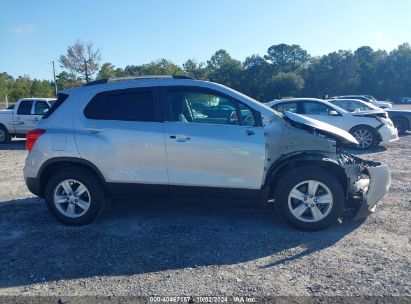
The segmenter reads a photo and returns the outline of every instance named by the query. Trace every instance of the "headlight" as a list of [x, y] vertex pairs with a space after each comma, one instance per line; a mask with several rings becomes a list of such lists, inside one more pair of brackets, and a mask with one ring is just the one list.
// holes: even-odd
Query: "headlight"
[[394, 127], [394, 125], [392, 121], [390, 120], [392, 119], [377, 116], [375, 118], [382, 123], [390, 127]]

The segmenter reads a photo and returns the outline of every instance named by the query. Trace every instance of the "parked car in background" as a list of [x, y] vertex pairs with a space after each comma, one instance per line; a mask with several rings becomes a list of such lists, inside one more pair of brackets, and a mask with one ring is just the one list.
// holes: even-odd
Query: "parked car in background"
[[[411, 130], [411, 110], [388, 109], [384, 109], [388, 116], [390, 118], [400, 134], [405, 134], [406, 132]], [[383, 110], [377, 107], [370, 103], [365, 102], [360, 100], [347, 99], [341, 100], [338, 99], [334, 100], [328, 100], [332, 103], [350, 112]]]
[[364, 217], [374, 210], [376, 204], [389, 189], [390, 175], [387, 167], [376, 162], [364, 160], [343, 151], [340, 145], [358, 142], [348, 132], [324, 123], [293, 113], [280, 114], [253, 99], [222, 85], [180, 76], [144, 76], [125, 79], [100, 80], [83, 87], [61, 92], [55, 105], [28, 136], [27, 147], [29, 151], [24, 170], [25, 181], [30, 191], [45, 199], [50, 212], [61, 222], [71, 225], [82, 225], [90, 222], [101, 213], [108, 199], [117, 196], [164, 196], [252, 198], [265, 204], [273, 198], [279, 212], [288, 223], [301, 229], [316, 230], [324, 228], [336, 222], [344, 209], [354, 210], [356, 217]]
[[397, 101], [397, 103], [402, 104], [411, 104], [411, 97], [400, 97]]
[[392, 108], [392, 103], [390, 102], [381, 101], [377, 101], [373, 96], [369, 95], [344, 95], [342, 96], [337, 96], [330, 98], [333, 99], [356, 99], [371, 103], [380, 108], [384, 108], [382, 109], [388, 108]]
[[12, 109], [0, 110], [0, 144], [9, 142], [13, 136], [22, 137], [26, 135], [28, 131], [29, 131], [35, 127], [37, 123], [48, 110], [51, 106], [51, 103], [56, 99], [44, 98], [24, 98], [18, 100]]
[[392, 122], [384, 111], [380, 110], [376, 111], [360, 112], [351, 113], [325, 100], [309, 98], [297, 98], [293, 99], [289, 99], [275, 100], [266, 104], [274, 109], [283, 113], [287, 111], [289, 112], [296, 113], [322, 121], [340, 128], [347, 131], [355, 137], [359, 143], [358, 149], [367, 149], [374, 145], [382, 144], [387, 145], [398, 140], [398, 133]]

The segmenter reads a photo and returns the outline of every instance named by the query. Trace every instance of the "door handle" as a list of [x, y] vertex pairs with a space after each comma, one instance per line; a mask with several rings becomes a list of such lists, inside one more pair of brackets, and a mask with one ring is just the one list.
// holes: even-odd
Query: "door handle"
[[96, 134], [103, 131], [100, 127], [88, 127], [84, 129], [85, 132], [93, 134]]
[[191, 138], [184, 134], [178, 134], [174, 135], [171, 135], [170, 138], [172, 139], [176, 139], [177, 142], [185, 142], [191, 139]]
[[254, 131], [252, 130], [247, 129], [246, 131], [246, 135], [248, 136], [255, 135]]
[[35, 117], [37, 118], [34, 118], [34, 122], [35, 120], [36, 122], [39, 121], [39, 118]]

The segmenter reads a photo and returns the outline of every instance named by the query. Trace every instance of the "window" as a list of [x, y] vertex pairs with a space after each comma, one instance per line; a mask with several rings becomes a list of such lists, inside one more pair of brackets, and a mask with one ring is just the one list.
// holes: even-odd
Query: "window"
[[18, 108], [17, 113], [19, 115], [31, 115], [31, 111], [33, 102], [33, 100], [22, 100]]
[[153, 92], [151, 91], [138, 91], [123, 90], [119, 91], [116, 91], [101, 93], [95, 96], [86, 107], [84, 113], [87, 118], [92, 119], [109, 120], [132, 121], [157, 121], [155, 117], [155, 112]]
[[330, 115], [330, 111], [336, 111], [324, 104], [316, 102], [305, 102], [303, 105], [305, 114], [312, 115]]
[[169, 90], [167, 97], [167, 101], [172, 121], [187, 122], [214, 124], [241, 125], [255, 126], [256, 122], [254, 116], [253, 111], [247, 106], [230, 98], [218, 95], [207, 91], [187, 90], [179, 90]]
[[34, 114], [37, 115], [42, 115], [46, 113], [50, 107], [45, 101], [36, 101], [35, 106]]
[[276, 106], [275, 109], [279, 112], [284, 113], [286, 111], [294, 113], [297, 113], [297, 103], [293, 102], [291, 103], [283, 103]]

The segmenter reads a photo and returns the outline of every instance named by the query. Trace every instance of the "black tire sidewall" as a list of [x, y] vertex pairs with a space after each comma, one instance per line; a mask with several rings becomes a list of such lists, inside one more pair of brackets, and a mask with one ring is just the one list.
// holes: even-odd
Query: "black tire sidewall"
[[[298, 168], [292, 171], [283, 177], [277, 187], [278, 191], [276, 197], [278, 211], [282, 218], [293, 227], [303, 230], [314, 231], [324, 229], [337, 222], [338, 218], [341, 216], [345, 203], [345, 197], [343, 189], [339, 181], [334, 176], [324, 169], [312, 167], [301, 167], [303, 168]], [[333, 204], [331, 212], [321, 221], [313, 223], [307, 222], [303, 222], [294, 217], [294, 216], [289, 209], [288, 204], [288, 196], [291, 190], [298, 184], [307, 180], [314, 180], [322, 182], [329, 188], [333, 196]]]
[[[104, 190], [100, 182], [95, 175], [88, 171], [81, 168], [66, 168], [54, 174], [47, 183], [45, 191], [45, 199], [48, 208], [55, 218], [61, 222], [68, 225], [78, 226], [88, 224], [101, 214], [105, 206], [105, 195]], [[91, 205], [85, 214], [76, 218], [69, 218], [60, 213], [55, 206], [53, 200], [54, 191], [57, 185], [62, 181], [67, 179], [73, 179], [77, 180], [85, 185], [90, 193], [91, 199]]]
[[5, 139], [4, 141], [0, 141], [0, 144], [6, 144], [10, 142], [11, 138], [10, 134], [7, 129], [8, 128], [3, 127], [5, 126], [0, 126], [0, 130], [4, 131], [5, 133]]
[[359, 125], [361, 126], [357, 126], [351, 129], [349, 133], [352, 134], [355, 138], [354, 133], [358, 130], [364, 129], [369, 131], [372, 135], [372, 142], [368, 147], [362, 148], [358, 146], [356, 148], [360, 150], [366, 150], [372, 147], [377, 144], [377, 140], [375, 132], [372, 127], [371, 127], [364, 125]]

